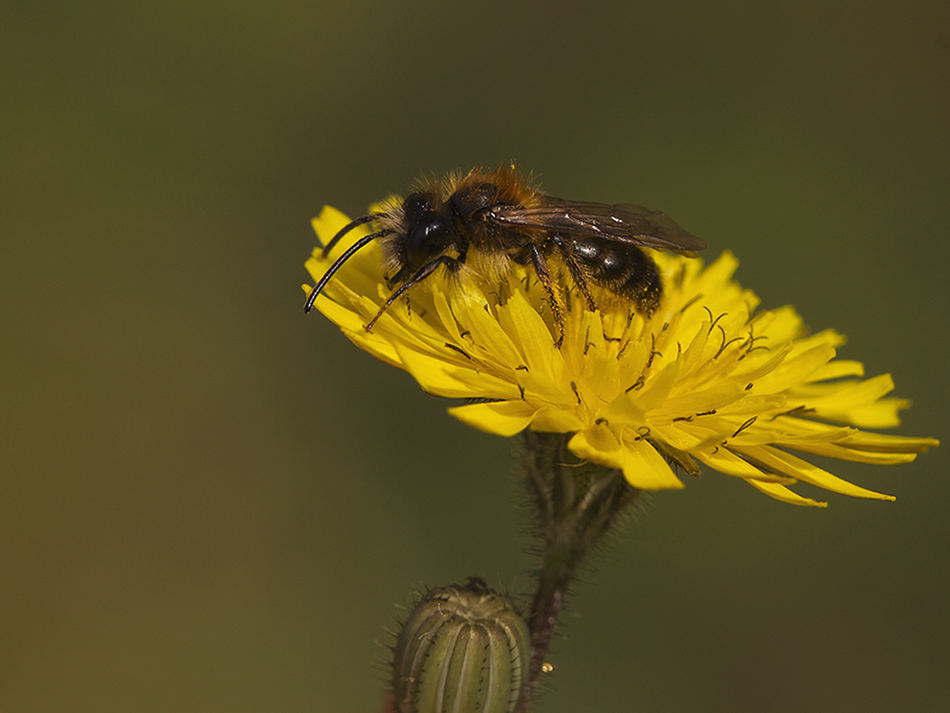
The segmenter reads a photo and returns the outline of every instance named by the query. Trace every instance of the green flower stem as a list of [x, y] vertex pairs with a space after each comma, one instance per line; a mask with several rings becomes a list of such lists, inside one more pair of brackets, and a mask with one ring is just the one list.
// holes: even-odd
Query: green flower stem
[[534, 508], [536, 533], [541, 541], [541, 564], [537, 574], [538, 584], [528, 621], [531, 635], [531, 659], [527, 679], [516, 711], [520, 713], [528, 711], [567, 592], [579, 568], [622, 511], [637, 498], [640, 492], [628, 485], [619, 470], [602, 468], [579, 460], [566, 449], [570, 435], [525, 431], [522, 458], [524, 475], [530, 500]]

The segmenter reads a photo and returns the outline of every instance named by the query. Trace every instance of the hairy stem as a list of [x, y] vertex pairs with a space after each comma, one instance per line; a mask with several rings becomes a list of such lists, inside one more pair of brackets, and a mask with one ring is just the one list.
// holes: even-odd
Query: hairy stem
[[568, 435], [530, 432], [524, 434], [523, 468], [528, 493], [536, 515], [535, 529], [541, 541], [540, 566], [537, 572], [537, 587], [528, 621], [531, 635], [531, 658], [528, 677], [516, 709], [517, 713], [524, 713], [529, 710], [534, 694], [567, 592], [580, 567], [622, 510], [637, 498], [639, 491], [630, 487], [618, 470], [603, 468], [579, 461], [567, 451]]

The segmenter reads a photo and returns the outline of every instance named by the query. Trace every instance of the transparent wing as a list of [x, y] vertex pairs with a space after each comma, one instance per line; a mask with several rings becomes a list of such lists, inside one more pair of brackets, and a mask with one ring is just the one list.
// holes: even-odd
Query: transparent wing
[[600, 237], [653, 248], [670, 250], [684, 254], [691, 254], [706, 247], [706, 242], [688, 232], [663, 213], [632, 204], [607, 204], [559, 199], [551, 196], [541, 196], [539, 204], [530, 207], [498, 206], [492, 208], [488, 219], [500, 225], [538, 229], [563, 235]]

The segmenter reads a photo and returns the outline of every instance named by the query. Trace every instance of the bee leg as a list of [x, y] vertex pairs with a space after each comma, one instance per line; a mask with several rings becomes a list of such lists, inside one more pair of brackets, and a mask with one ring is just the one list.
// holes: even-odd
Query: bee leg
[[410, 288], [423, 280], [434, 272], [439, 266], [444, 265], [450, 270], [458, 270], [458, 259], [443, 255], [427, 263], [417, 270], [410, 278], [391, 294], [387, 300], [374, 317], [364, 328], [369, 333], [375, 324], [387, 309], [402, 295]]
[[597, 310], [596, 304], [591, 294], [583, 271], [571, 252], [560, 236], [553, 235], [552, 240], [558, 249], [567, 266], [570, 273], [571, 277], [584, 296], [589, 310], [593, 312]]
[[535, 271], [545, 291], [551, 307], [552, 315], [558, 334], [555, 340], [555, 347], [560, 348], [564, 339], [564, 322], [560, 304], [556, 298], [551, 275], [546, 263], [537, 246], [533, 243], [529, 243], [528, 250]]

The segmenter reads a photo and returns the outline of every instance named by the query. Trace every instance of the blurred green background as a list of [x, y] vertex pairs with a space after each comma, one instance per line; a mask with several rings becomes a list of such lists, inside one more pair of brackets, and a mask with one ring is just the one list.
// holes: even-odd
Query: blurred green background
[[[6, 2], [0, 16], [2, 431], [0, 438], [0, 712], [378, 712], [382, 699], [383, 629], [413, 588], [483, 575], [493, 586], [529, 591], [508, 442], [457, 424], [407, 376], [357, 351], [321, 315], [302, 315], [304, 262], [314, 243], [308, 221], [327, 202], [353, 214], [421, 174], [515, 159], [557, 196], [660, 207], [710, 244], [707, 259], [729, 248], [741, 257], [739, 279], [772, 306], [794, 302], [814, 329], [835, 326], [851, 337], [841, 355], [895, 375], [899, 395], [915, 400], [898, 433], [946, 438], [950, 208], [950, 4], [932, 2], [666, 3], [358, 3], [332, 2]], [[741, 482], [709, 471], [681, 492], [660, 494], [575, 589], [539, 710], [551, 713], [650, 711], [943, 711], [949, 698], [948, 447], [904, 467], [834, 464], [837, 475], [900, 496], [895, 504], [834, 497], [828, 510], [799, 509], [772, 501]]]

